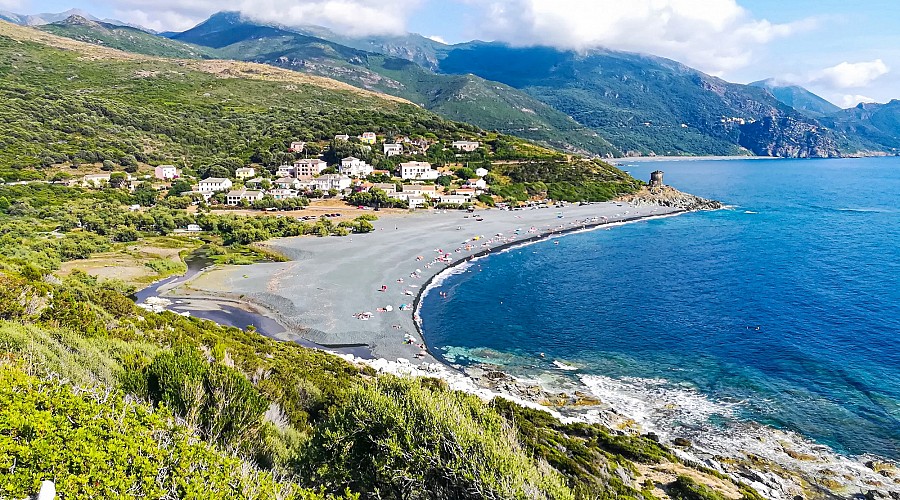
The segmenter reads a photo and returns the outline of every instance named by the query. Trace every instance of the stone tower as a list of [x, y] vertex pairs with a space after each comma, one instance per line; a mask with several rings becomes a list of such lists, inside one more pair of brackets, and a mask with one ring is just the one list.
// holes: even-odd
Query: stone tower
[[660, 188], [664, 186], [663, 179], [664, 172], [659, 170], [658, 170], [651, 173], [649, 185], [650, 188]]

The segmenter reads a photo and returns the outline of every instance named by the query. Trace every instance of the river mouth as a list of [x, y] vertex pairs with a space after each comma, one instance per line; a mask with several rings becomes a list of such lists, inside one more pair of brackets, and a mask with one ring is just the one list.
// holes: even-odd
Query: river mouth
[[304, 347], [342, 354], [348, 354], [361, 359], [372, 359], [373, 355], [369, 345], [363, 343], [341, 344], [319, 344], [306, 339], [287, 328], [266, 311], [245, 301], [224, 298], [180, 296], [177, 289], [202, 273], [212, 269], [215, 264], [213, 260], [207, 253], [204, 246], [192, 252], [184, 259], [188, 269], [182, 276], [172, 276], [159, 281], [132, 294], [131, 298], [139, 305], [153, 303], [175, 313], [212, 321], [222, 326], [238, 328], [243, 330], [252, 329], [263, 336], [277, 340], [294, 342]]

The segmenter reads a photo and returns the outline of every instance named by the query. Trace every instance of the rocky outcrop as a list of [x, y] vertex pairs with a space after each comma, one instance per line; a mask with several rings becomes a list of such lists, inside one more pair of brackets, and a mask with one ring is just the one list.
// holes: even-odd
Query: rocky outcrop
[[811, 120], [804, 120], [789, 116], [775, 116], [744, 124], [740, 128], [739, 145], [760, 156], [766, 156], [792, 158], [832, 158], [841, 156], [833, 133], [828, 129]]
[[620, 197], [617, 201], [622, 201], [638, 207], [645, 206], [660, 206], [676, 208], [689, 211], [704, 210], [717, 210], [725, 207], [721, 202], [700, 197], [682, 192], [670, 186], [666, 186], [650, 188], [645, 186], [636, 193]]

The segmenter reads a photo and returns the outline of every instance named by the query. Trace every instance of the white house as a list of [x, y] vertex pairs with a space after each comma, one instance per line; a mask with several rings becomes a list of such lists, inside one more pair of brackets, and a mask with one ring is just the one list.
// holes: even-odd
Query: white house
[[298, 192], [293, 189], [272, 189], [267, 192], [267, 194], [272, 196], [274, 199], [279, 200], [295, 198], [298, 196]]
[[387, 143], [383, 145], [383, 153], [388, 157], [399, 155], [403, 154], [403, 146], [400, 144], [391, 144]]
[[227, 191], [231, 189], [233, 184], [231, 180], [224, 178], [212, 178], [212, 177], [200, 181], [198, 185], [198, 191], [202, 193], [213, 193], [223, 191]]
[[256, 173], [255, 169], [251, 167], [242, 167], [235, 170], [235, 177], [239, 179], [245, 179], [255, 177]]
[[236, 206], [243, 200], [247, 200], [251, 203], [262, 199], [263, 195], [261, 191], [243, 189], [230, 191], [226, 197], [226, 203], [229, 205]]
[[365, 144], [375, 144], [377, 137], [374, 132], [365, 132], [359, 136], [360, 141]]
[[460, 195], [441, 195], [439, 198], [441, 203], [446, 203], [463, 204], [471, 202], [471, 198], [466, 196]]
[[157, 165], [154, 170], [154, 178], [162, 180], [167, 180], [174, 179], [178, 177], [178, 172], [175, 166], [171, 165]]
[[328, 191], [331, 189], [335, 189], [339, 191], [349, 188], [351, 184], [351, 180], [348, 176], [335, 174], [326, 174], [314, 179], [310, 183], [313, 188], [322, 191]]
[[475, 179], [470, 179], [463, 185], [465, 186], [483, 190], [487, 188], [487, 182], [482, 178]]
[[480, 142], [470, 141], [455, 141], [452, 143], [452, 147], [458, 150], [466, 152], [471, 152], [476, 150], [480, 146]]
[[299, 180], [292, 177], [285, 177], [275, 180], [273, 183], [274, 186], [279, 189], [299, 189], [300, 184]]
[[343, 134], [339, 134], [335, 136], [334, 139], [337, 140], [349, 141], [350, 138], [349, 135]]
[[201, 232], [202, 230], [201, 226], [197, 224], [188, 224], [186, 230], [189, 232]]
[[489, 174], [488, 170], [482, 167], [475, 170], [476, 175], [480, 178], [482, 178]]
[[409, 208], [415, 208], [419, 207], [423, 205], [428, 201], [424, 197], [416, 196], [410, 196], [405, 199], [408, 203]]
[[340, 173], [343, 175], [359, 177], [365, 177], [373, 173], [374, 168], [366, 163], [362, 160], [354, 157], [349, 157], [341, 160], [341, 165], [339, 169]]
[[292, 152], [303, 152], [305, 148], [306, 144], [306, 142], [300, 141], [295, 141], [290, 143], [290, 146], [289, 151]]
[[435, 180], [440, 176], [439, 172], [432, 169], [431, 163], [414, 161], [412, 162], [400, 163], [401, 173], [401, 179]]
[[470, 188], [462, 187], [454, 190], [453, 193], [454, 195], [458, 195], [470, 198], [478, 194], [476, 188]]
[[255, 178], [244, 181], [245, 186], [254, 186], [258, 187], [262, 184], [263, 180], [261, 177], [255, 177]]
[[294, 165], [280, 165], [275, 175], [279, 178], [288, 177], [295, 177], [295, 169]]
[[102, 173], [100, 174], [89, 174], [84, 176], [82, 182], [82, 186], [93, 187], [100, 187], [103, 182], [109, 182], [111, 177], [111, 173]]
[[325, 169], [327, 168], [327, 163], [320, 159], [305, 159], [294, 162], [294, 176], [299, 179], [304, 180], [309, 180], [318, 175]]

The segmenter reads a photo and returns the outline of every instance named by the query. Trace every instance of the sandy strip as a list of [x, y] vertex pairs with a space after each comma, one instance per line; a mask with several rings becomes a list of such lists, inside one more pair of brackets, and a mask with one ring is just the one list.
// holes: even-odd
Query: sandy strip
[[[371, 233], [341, 238], [300, 237], [271, 240], [266, 245], [290, 258], [289, 262], [222, 267], [200, 275], [176, 291], [177, 296], [223, 297], [249, 302], [272, 315], [289, 331], [279, 336], [281, 340], [304, 339], [323, 345], [368, 345], [374, 357], [395, 360], [399, 358], [434, 362], [430, 355], [422, 356], [424, 343], [414, 318], [414, 311], [426, 286], [441, 271], [477, 256], [535, 239], [578, 230], [601, 223], [605, 217], [609, 224], [677, 213], [678, 209], [654, 206], [636, 208], [624, 203], [608, 203], [517, 211], [481, 210], [475, 213], [423, 211], [385, 218], [374, 223], [376, 229]], [[367, 320], [358, 319], [358, 313], [371, 313]]]

